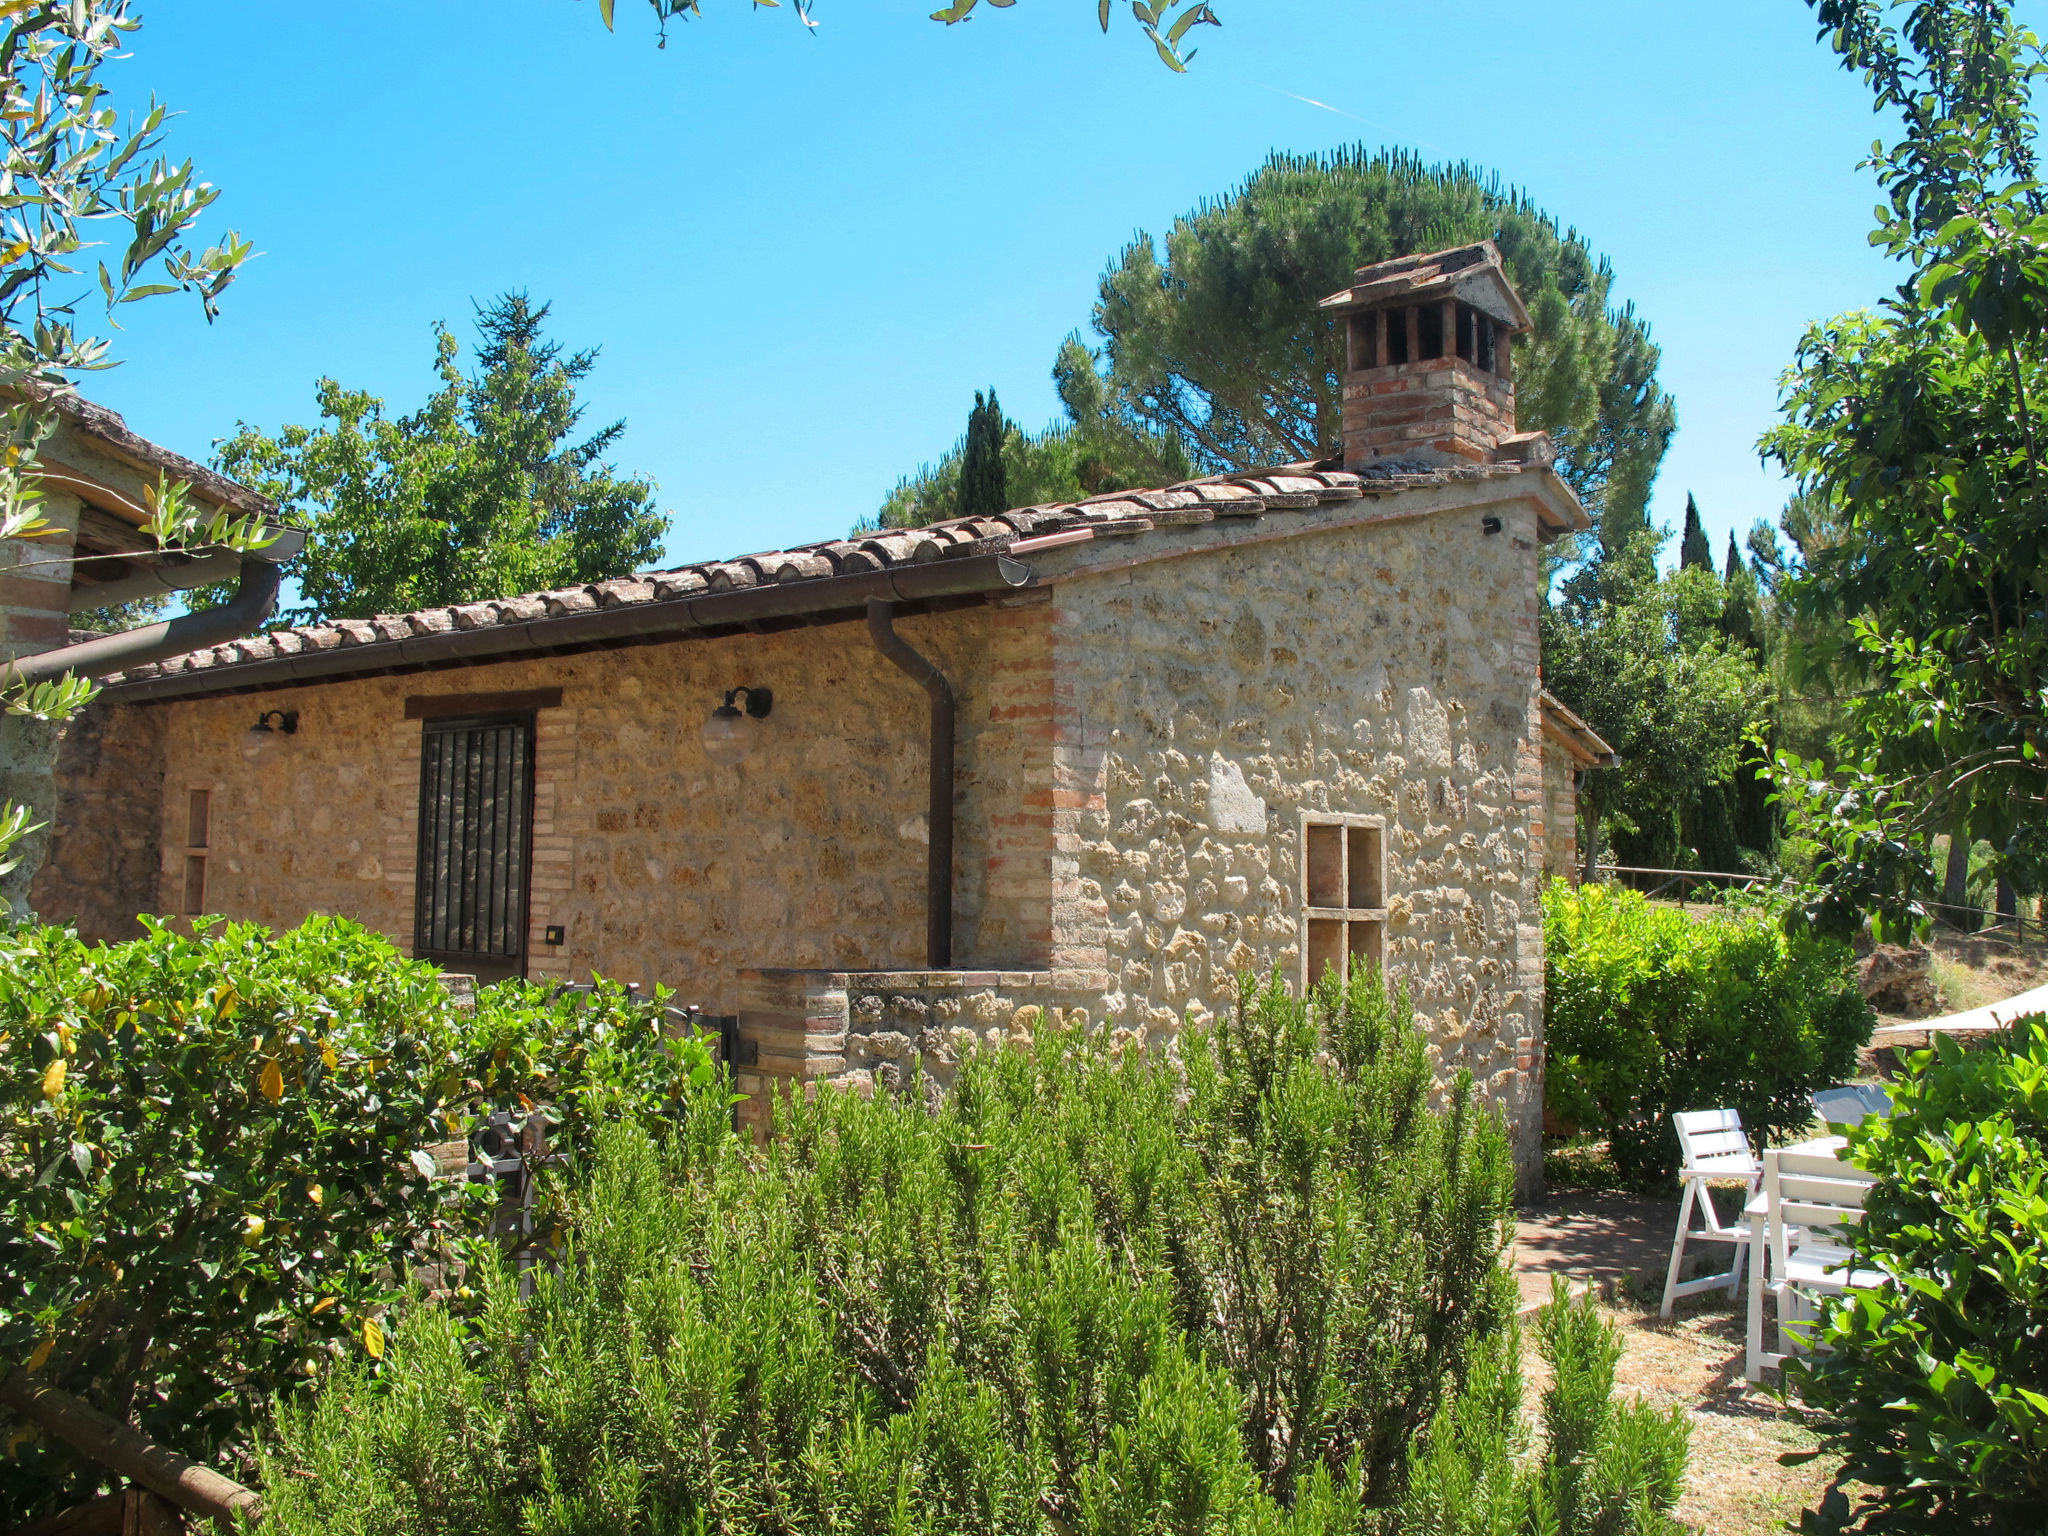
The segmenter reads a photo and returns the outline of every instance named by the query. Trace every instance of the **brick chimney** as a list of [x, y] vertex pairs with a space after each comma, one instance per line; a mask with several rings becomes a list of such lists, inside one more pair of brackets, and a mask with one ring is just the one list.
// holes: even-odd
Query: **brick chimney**
[[1529, 316], [1505, 274], [1500, 253], [1490, 240], [1453, 249], [1391, 260], [1356, 270], [1352, 287], [1321, 300], [1321, 308], [1343, 318], [1348, 355], [1342, 390], [1345, 465], [1354, 471], [1387, 459], [1434, 464], [1549, 461], [1548, 437], [1515, 431], [1511, 338], [1531, 328]]

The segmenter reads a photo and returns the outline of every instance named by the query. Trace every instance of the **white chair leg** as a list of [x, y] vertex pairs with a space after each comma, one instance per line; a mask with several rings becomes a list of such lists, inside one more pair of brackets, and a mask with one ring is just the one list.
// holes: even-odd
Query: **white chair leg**
[[1750, 1235], [1748, 1250], [1750, 1265], [1750, 1288], [1748, 1301], [1746, 1378], [1754, 1382], [1761, 1382], [1765, 1368], [1763, 1344], [1763, 1296], [1765, 1281], [1765, 1257], [1764, 1218], [1761, 1213], [1750, 1216]]
[[1688, 1178], [1685, 1185], [1661, 1306], [1661, 1316], [1667, 1318], [1673, 1315], [1679, 1279], [1692, 1211], [1698, 1186], [1696, 1180]]

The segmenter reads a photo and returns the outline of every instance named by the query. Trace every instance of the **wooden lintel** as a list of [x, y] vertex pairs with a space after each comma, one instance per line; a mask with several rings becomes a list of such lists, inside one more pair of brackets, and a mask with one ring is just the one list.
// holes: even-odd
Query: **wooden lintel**
[[553, 688], [490, 693], [419, 695], [406, 697], [404, 718], [422, 720], [474, 715], [506, 714], [559, 707], [562, 701], [562, 688]]

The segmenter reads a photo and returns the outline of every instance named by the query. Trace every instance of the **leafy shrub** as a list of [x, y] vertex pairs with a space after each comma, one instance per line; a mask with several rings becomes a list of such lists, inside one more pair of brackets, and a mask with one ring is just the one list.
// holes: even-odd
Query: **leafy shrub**
[[1686, 1529], [1669, 1517], [1682, 1486], [1690, 1428], [1677, 1407], [1661, 1414], [1639, 1402], [1619, 1404], [1612, 1399], [1614, 1369], [1623, 1347], [1618, 1333], [1600, 1317], [1590, 1291], [1571, 1299], [1562, 1277], [1554, 1277], [1552, 1301], [1536, 1314], [1538, 1350], [1553, 1372], [1542, 1399], [1542, 1456], [1525, 1461], [1528, 1437], [1521, 1411], [1524, 1389], [1519, 1329], [1490, 1337], [1476, 1349], [1464, 1386], [1445, 1407], [1411, 1456], [1409, 1481], [1393, 1525], [1404, 1536], [1593, 1536], [1674, 1536]]
[[1553, 883], [1544, 895], [1547, 1023], [1546, 1107], [1568, 1123], [1607, 1134], [1618, 1169], [1638, 1186], [1670, 1178], [1680, 1158], [1670, 1116], [1675, 1111], [1734, 1106], [1752, 1136], [1768, 1139], [1812, 1120], [1810, 1093], [1850, 1074], [1875, 1019], [1854, 983], [1848, 946], [1808, 935], [1789, 937], [1767, 907], [1730, 905], [1702, 920], [1651, 905], [1638, 893], [1615, 887]]
[[897, 1100], [828, 1093], [783, 1107], [778, 1137], [759, 1154], [726, 1132], [719, 1096], [703, 1095], [663, 1150], [630, 1125], [605, 1132], [595, 1175], [580, 1188], [566, 1260], [523, 1301], [500, 1267], [481, 1262], [477, 1310], [432, 1303], [411, 1314], [382, 1364], [347, 1360], [310, 1402], [285, 1405], [263, 1465], [271, 1530], [485, 1534], [663, 1529], [920, 1532], [1350, 1531], [1396, 1502], [1413, 1443], [1476, 1355], [1511, 1326], [1515, 1292], [1500, 1257], [1511, 1230], [1512, 1166], [1502, 1129], [1459, 1082], [1435, 1111], [1423, 1041], [1374, 981], [1300, 1003], [1277, 985], [1256, 991], [1212, 1036], [1186, 1036], [1177, 1060], [1047, 1028], [1034, 1047], [975, 1055], [936, 1114], [913, 1088]]
[[2048, 1527], [2048, 1138], [2048, 1023], [2036, 1015], [1979, 1050], [1965, 1051], [1948, 1035], [1910, 1059], [1907, 1074], [1892, 1086], [1893, 1113], [1850, 1132], [1851, 1160], [1877, 1176], [1857, 1242], [1860, 1263], [1893, 1277], [1887, 1288], [1850, 1295], [1829, 1307], [1818, 1338], [1829, 1350], [1788, 1363], [1788, 1379], [1807, 1401], [1827, 1411], [1848, 1454], [1845, 1473], [1882, 1490], [1866, 1514], [1869, 1529], [1922, 1531], [2041, 1530]]
[[[704, 1048], [665, 1049], [649, 1017], [621, 1010], [615, 990], [597, 1006], [545, 1005], [533, 990], [491, 988], [473, 1017], [454, 1008], [430, 964], [406, 962], [385, 939], [341, 920], [320, 918], [278, 935], [252, 925], [205, 926], [191, 938], [155, 924], [133, 943], [89, 947], [65, 929], [26, 927], [0, 933], [0, 1369], [20, 1365], [179, 1450], [202, 1457], [236, 1444], [272, 1395], [339, 1354], [382, 1348], [382, 1312], [401, 1295], [409, 1267], [442, 1250], [436, 1229], [460, 1214], [461, 1182], [435, 1179], [434, 1145], [464, 1138], [478, 1113], [548, 1104], [558, 1146], [572, 1153], [591, 1144], [597, 1122], [655, 1114], [654, 1101], [711, 1074]], [[0, 1470], [0, 1509], [19, 1517], [90, 1495], [104, 1474], [60, 1445], [17, 1434]]]

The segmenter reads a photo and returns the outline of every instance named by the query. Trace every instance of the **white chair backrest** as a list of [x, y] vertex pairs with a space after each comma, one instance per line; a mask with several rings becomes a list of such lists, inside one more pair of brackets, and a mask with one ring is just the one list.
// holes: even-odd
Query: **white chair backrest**
[[1742, 1127], [1739, 1113], [1735, 1108], [1674, 1113], [1673, 1118], [1682, 1154], [1681, 1177], [1700, 1172], [1740, 1174], [1755, 1170], [1754, 1154]]
[[1888, 1093], [1879, 1085], [1845, 1085], [1816, 1092], [1812, 1097], [1815, 1108], [1821, 1119], [1831, 1126], [1853, 1126], [1872, 1116], [1884, 1117], [1890, 1115], [1891, 1103]]
[[1789, 1149], [1766, 1152], [1764, 1159], [1764, 1192], [1771, 1229], [1775, 1234], [1789, 1227], [1804, 1228], [1811, 1240], [1847, 1246], [1853, 1237], [1849, 1229], [1861, 1222], [1865, 1196], [1874, 1183], [1874, 1176], [1842, 1160], [1834, 1149], [1805, 1150]]

